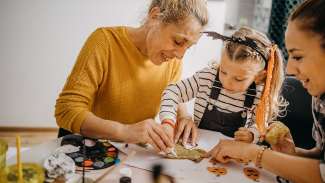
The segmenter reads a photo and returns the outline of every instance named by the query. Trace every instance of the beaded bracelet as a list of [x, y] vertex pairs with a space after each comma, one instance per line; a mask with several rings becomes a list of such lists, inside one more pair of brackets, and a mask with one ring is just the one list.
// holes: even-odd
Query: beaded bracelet
[[267, 151], [268, 148], [264, 146], [263, 145], [261, 150], [259, 150], [259, 151], [256, 158], [255, 165], [256, 167], [261, 168], [262, 168], [262, 164], [261, 166], [262, 161], [262, 157], [266, 149]]
[[162, 124], [167, 124], [171, 126], [171, 127], [175, 129], [175, 125], [172, 120], [168, 119], [164, 119], [166, 120], [163, 120], [161, 124], [164, 125]]

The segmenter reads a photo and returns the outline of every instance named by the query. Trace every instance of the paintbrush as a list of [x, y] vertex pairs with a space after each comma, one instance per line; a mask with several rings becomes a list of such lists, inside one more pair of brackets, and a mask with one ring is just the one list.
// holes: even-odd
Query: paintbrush
[[83, 136], [83, 144], [82, 149], [83, 147], [82, 151], [83, 149], [83, 156], [82, 171], [82, 183], [85, 183], [85, 167], [86, 153], [85, 139]]

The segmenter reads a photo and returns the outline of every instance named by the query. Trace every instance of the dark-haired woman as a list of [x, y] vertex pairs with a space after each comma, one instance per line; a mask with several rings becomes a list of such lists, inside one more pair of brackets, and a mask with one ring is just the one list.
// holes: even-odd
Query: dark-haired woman
[[266, 149], [260, 146], [236, 141], [224, 140], [214, 147], [208, 154], [217, 161], [225, 163], [229, 161], [229, 157], [253, 161], [257, 167], [262, 167], [267, 170], [286, 179], [290, 180], [296, 183], [305, 182], [316, 183], [325, 182], [325, 165], [324, 161], [325, 139], [325, 45], [325, 0], [307, 0], [297, 7], [290, 17], [288, 23], [288, 27], [286, 33], [286, 45], [289, 55], [287, 70], [288, 74], [295, 75], [303, 84], [303, 85], [313, 97], [312, 111], [314, 118], [314, 124], [312, 134], [317, 144], [315, 148], [308, 150], [296, 148], [289, 134], [278, 143], [275, 148], [277, 151]]

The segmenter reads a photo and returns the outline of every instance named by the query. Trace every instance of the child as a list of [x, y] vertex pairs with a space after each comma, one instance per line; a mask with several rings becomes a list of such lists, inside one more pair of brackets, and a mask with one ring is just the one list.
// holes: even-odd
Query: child
[[[280, 106], [286, 105], [279, 96], [280, 90], [284, 77], [282, 59], [280, 51], [265, 35], [247, 27], [242, 27], [230, 37], [223, 36], [214, 32], [206, 32], [210, 36], [225, 41], [225, 45], [221, 57], [220, 65], [214, 65], [197, 72], [191, 77], [174, 84], [170, 84], [164, 91], [162, 95], [160, 111], [159, 115], [162, 123], [170, 123], [173, 127], [176, 121], [177, 108], [178, 104], [188, 102], [195, 97], [194, 114], [194, 122], [199, 128], [217, 131], [241, 141], [256, 143], [259, 139], [259, 133], [265, 134], [265, 125], [278, 115]], [[257, 119], [257, 126], [259, 130], [256, 130], [255, 119]]]

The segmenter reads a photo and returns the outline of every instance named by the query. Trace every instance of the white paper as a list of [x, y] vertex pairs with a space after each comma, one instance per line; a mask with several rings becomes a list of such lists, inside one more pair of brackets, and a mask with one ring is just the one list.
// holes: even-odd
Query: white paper
[[[208, 159], [203, 159], [200, 163], [196, 163], [189, 160], [184, 160], [166, 159], [161, 156], [155, 152], [153, 148], [149, 146], [145, 148], [133, 144], [129, 144], [126, 148], [124, 143], [119, 143], [111, 142], [114, 146], [124, 153], [129, 154], [133, 151], [137, 151], [135, 155], [127, 159], [125, 163], [130, 166], [139, 168], [151, 171], [153, 165], [157, 164], [161, 164], [164, 168], [164, 173], [173, 176], [177, 182], [204, 182], [223, 183], [232, 182], [251, 183], [255, 181], [249, 179], [244, 175], [243, 170], [244, 167], [256, 167], [252, 164], [247, 166], [236, 163], [220, 164], [215, 165], [227, 168], [228, 172], [226, 175], [218, 177], [215, 175], [207, 171], [207, 167], [213, 166]], [[218, 143], [220, 139], [228, 138], [220, 133], [206, 130], [199, 129], [199, 136], [198, 147], [207, 151], [211, 149]], [[272, 182], [276, 182], [276, 176], [270, 173], [263, 170], [264, 169], [259, 169], [261, 174], [259, 182], [267, 183]]]

